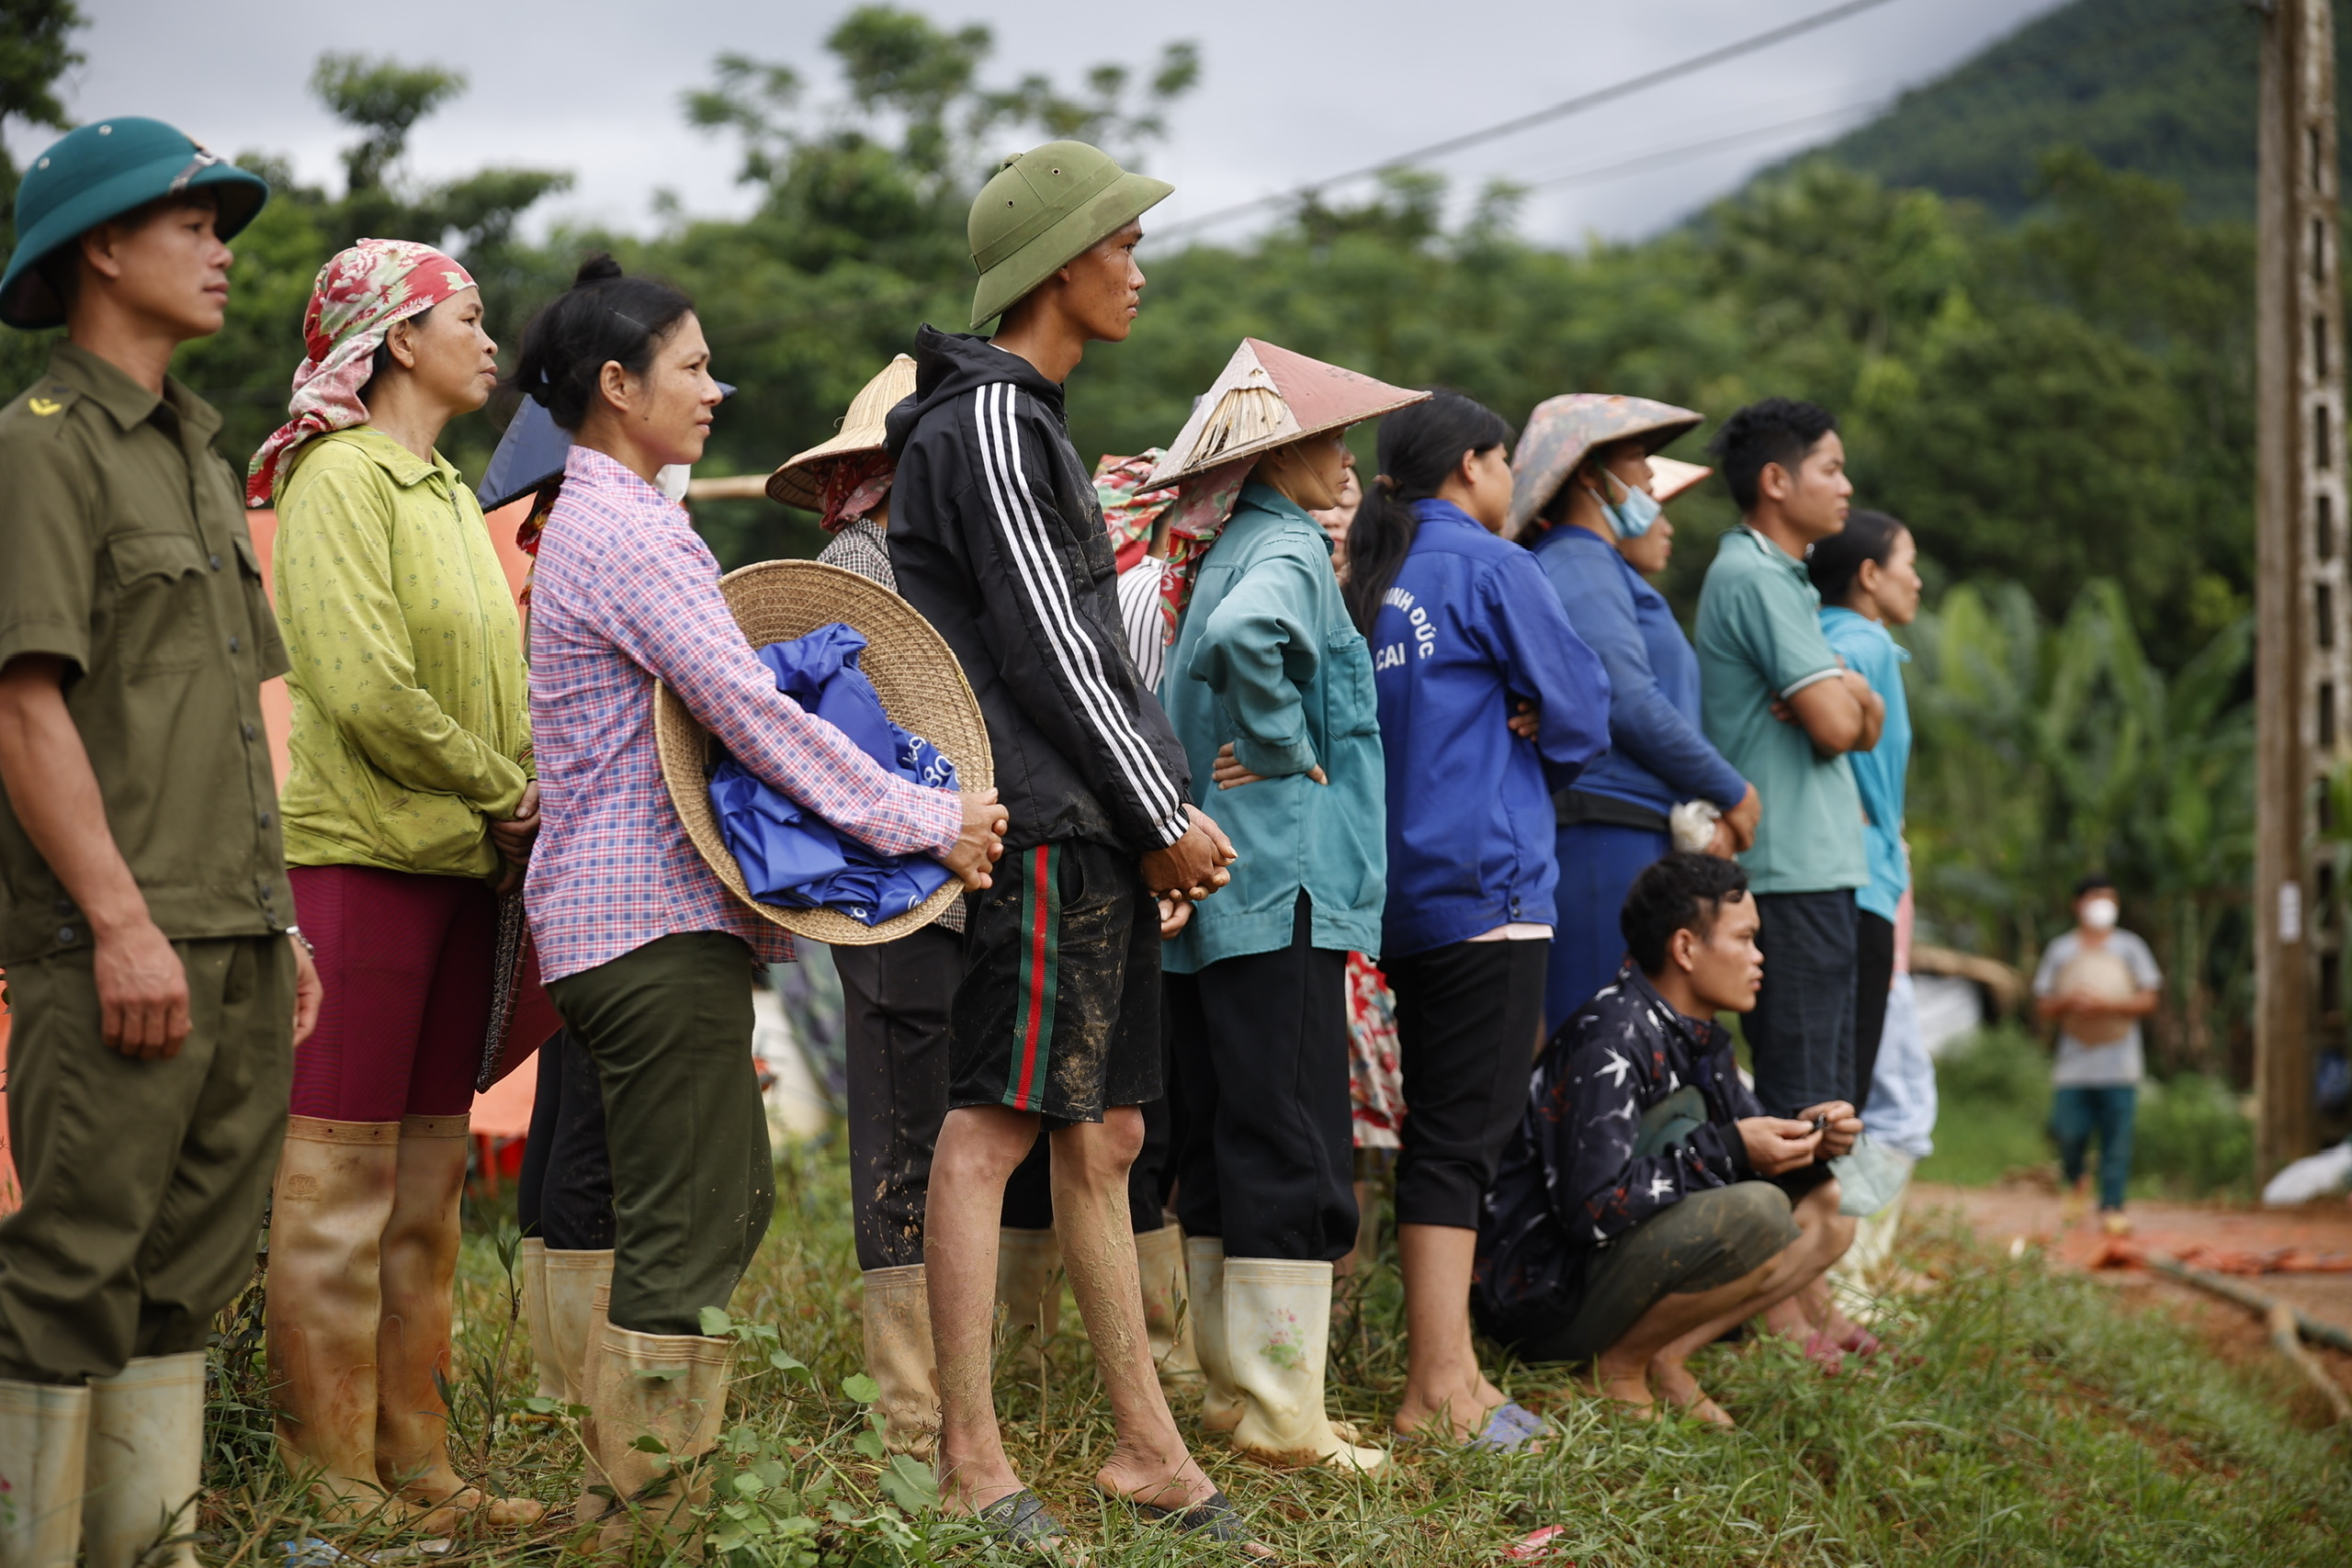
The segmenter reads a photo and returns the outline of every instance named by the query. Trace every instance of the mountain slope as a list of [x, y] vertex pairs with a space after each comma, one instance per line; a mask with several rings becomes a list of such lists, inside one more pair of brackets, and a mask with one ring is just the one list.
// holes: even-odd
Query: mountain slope
[[[2191, 217], [2251, 219], [2255, 174], [2258, 17], [2242, 0], [2078, 0], [2024, 27], [1938, 81], [1906, 94], [1883, 116], [1827, 146], [1827, 156], [1895, 185], [1922, 186], [1978, 201], [2003, 216], [2016, 217], [2034, 200], [2037, 158], [2049, 148], [2070, 143], [2085, 147], [2103, 163], [2171, 181], [2185, 189]], [[2352, 4], [2335, 0], [2340, 93], [2352, 60]]]

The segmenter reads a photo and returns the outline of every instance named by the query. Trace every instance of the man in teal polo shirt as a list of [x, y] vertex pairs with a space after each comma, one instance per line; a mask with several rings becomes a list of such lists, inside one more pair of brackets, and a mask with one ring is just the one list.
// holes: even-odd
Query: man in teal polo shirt
[[1804, 564], [1812, 544], [1842, 529], [1852, 490], [1833, 415], [1815, 405], [1774, 397], [1742, 409], [1726, 421], [1713, 443], [1743, 521], [1724, 536], [1703, 584], [1694, 640], [1701, 669], [1702, 725], [1710, 740], [1761, 795], [1762, 813], [1752, 848], [1743, 855], [1761, 922], [1758, 942], [1765, 956], [1762, 991], [1745, 1023], [1759, 1100], [1769, 1114], [1792, 1116], [1851, 1099], [1855, 1059], [1856, 920], [1853, 890], [1868, 881], [1862, 811], [1847, 753], [1874, 746], [1883, 717], [1883, 702], [1835, 656], [1817, 624], [1819, 599]]

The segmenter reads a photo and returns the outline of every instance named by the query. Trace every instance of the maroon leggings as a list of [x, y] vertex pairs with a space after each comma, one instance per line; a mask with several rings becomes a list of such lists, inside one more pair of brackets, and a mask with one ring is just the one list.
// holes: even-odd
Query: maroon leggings
[[407, 874], [364, 866], [296, 866], [289, 871], [300, 926], [314, 946], [325, 996], [316, 1031], [296, 1052], [290, 1111], [297, 1115], [341, 1121], [389, 1122], [407, 1115], [456, 1116], [469, 1111], [491, 1010], [497, 901], [485, 883], [467, 877]]

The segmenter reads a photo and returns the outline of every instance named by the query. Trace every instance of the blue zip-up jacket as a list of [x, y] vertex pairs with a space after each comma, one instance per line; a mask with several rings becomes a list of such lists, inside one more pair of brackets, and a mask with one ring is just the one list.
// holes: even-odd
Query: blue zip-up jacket
[[1698, 660], [1665, 598], [1607, 541], [1581, 526], [1553, 527], [1532, 547], [1534, 558], [1555, 591], [1573, 628], [1601, 660], [1609, 678], [1609, 751], [1577, 777], [1576, 792], [1607, 796], [1665, 815], [1679, 802], [1703, 797], [1727, 811], [1743, 798], [1747, 784], [1706, 738], [1701, 728]]
[[[1500, 539], [1452, 502], [1426, 499], [1413, 503], [1421, 524], [1397, 577], [1382, 600], [1371, 634], [1387, 784], [1388, 886], [1382, 952], [1398, 957], [1464, 941], [1512, 922], [1556, 924], [1554, 791], [1567, 786], [1606, 746], [1610, 682], [1601, 662], [1573, 629], [1543, 572], [1526, 549]], [[1506, 728], [1516, 697], [1540, 704], [1540, 735], [1531, 743]]]
[[[1218, 750], [1227, 742], [1260, 781], [1216, 794], [1213, 814], [1240, 853], [1228, 886], [1195, 908], [1187, 928], [1162, 946], [1162, 967], [1184, 975], [1226, 958], [1283, 950], [1293, 940], [1297, 897], [1303, 889], [1310, 901], [1310, 942], [1317, 949], [1378, 954], [1385, 895], [1384, 767], [1371, 661], [1364, 639], [1350, 618], [1330, 563], [1331, 541], [1312, 517], [1270, 487], [1252, 482], [1202, 563], [1159, 695], [1197, 779], [1210, 779]], [[1328, 782], [1319, 785], [1306, 775], [1319, 764]]]

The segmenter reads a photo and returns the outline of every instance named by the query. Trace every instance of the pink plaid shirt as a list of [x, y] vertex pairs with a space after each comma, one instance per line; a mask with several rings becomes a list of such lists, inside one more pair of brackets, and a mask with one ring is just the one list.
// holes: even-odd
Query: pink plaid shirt
[[840, 732], [783, 694], [740, 633], [717, 584], [718, 564], [680, 506], [609, 457], [575, 445], [537, 556], [530, 613], [530, 694], [543, 824], [529, 866], [526, 901], [544, 980], [595, 967], [668, 933], [718, 930], [743, 937], [762, 959], [781, 962], [793, 954], [785, 932], [732, 897], [706, 865], [684, 829], [664, 784], [654, 743], [651, 696], [655, 678], [665, 680], [730, 752], [756, 775], [843, 831], [884, 852], [944, 852], [962, 830], [961, 802], [953, 793], [923, 788], [888, 774]]

